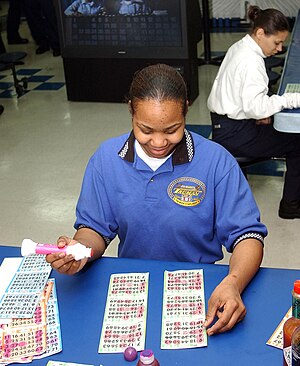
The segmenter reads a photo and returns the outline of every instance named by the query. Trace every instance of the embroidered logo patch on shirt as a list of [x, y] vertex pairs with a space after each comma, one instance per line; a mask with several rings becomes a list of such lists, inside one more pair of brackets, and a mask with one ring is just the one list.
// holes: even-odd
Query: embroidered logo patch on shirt
[[196, 206], [205, 198], [206, 188], [205, 184], [197, 179], [189, 177], [181, 177], [171, 182], [168, 187], [167, 191], [170, 198], [176, 203], [183, 206]]

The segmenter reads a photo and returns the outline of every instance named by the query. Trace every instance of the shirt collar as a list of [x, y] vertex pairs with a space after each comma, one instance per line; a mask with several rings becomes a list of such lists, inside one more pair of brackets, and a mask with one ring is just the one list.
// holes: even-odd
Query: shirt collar
[[[188, 130], [184, 129], [184, 135], [182, 139], [178, 144], [173, 154], [172, 155], [172, 159], [173, 165], [178, 165], [186, 163], [191, 162], [194, 156], [194, 144], [192, 136]], [[118, 154], [121, 158], [129, 162], [133, 163], [134, 161], [135, 152], [134, 148], [134, 144], [135, 138], [132, 130], [128, 138], [121, 149]]]
[[261, 57], [266, 58], [266, 57], [263, 52], [261, 48], [249, 34], [247, 34], [244, 38], [244, 39], [254, 51], [260, 55]]

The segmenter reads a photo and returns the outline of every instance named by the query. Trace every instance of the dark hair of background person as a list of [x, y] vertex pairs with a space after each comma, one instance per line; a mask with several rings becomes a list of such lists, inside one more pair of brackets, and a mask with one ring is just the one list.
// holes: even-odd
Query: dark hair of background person
[[263, 10], [256, 6], [250, 6], [248, 10], [248, 17], [252, 23], [251, 33], [254, 33], [256, 29], [261, 28], [263, 29], [266, 35], [273, 35], [279, 32], [286, 31], [290, 29], [288, 20], [283, 13], [276, 9], [271, 9], [273, 8]]
[[187, 112], [187, 89], [185, 81], [179, 72], [173, 67], [163, 64], [156, 64], [143, 68], [135, 73], [131, 84], [127, 101], [130, 101], [129, 106], [131, 114], [133, 115], [138, 103], [145, 100], [170, 101], [181, 101], [183, 115], [185, 116]]

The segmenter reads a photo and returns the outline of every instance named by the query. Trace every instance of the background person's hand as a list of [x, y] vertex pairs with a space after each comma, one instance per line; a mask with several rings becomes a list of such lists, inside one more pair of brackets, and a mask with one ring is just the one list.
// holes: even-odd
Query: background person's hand
[[272, 123], [272, 118], [270, 117], [266, 117], [268, 118], [264, 118], [262, 119], [256, 120], [256, 125], [268, 125]]

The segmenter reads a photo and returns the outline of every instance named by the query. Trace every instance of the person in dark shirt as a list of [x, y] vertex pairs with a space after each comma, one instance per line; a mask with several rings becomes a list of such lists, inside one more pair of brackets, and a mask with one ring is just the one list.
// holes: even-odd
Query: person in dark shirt
[[22, 13], [23, 11], [26, 16], [26, 10], [24, 6], [24, 2], [21, 0], [9, 0], [9, 4], [6, 24], [7, 36], [7, 40], [8, 44], [24, 44], [28, 43], [28, 39], [24, 38], [21, 37], [19, 33], [19, 28], [21, 20]]
[[58, 31], [57, 20], [53, 0], [25, 0], [26, 6], [26, 11], [28, 24], [30, 28], [32, 36], [37, 44], [36, 54], [42, 54], [52, 49], [54, 58], [55, 57], [60, 55], [60, 48]]
[[100, 14], [103, 10], [103, 1], [95, 0], [75, 0], [65, 9], [64, 14], [68, 16], [75, 15], [81, 15], [85, 16], [96, 15]]

